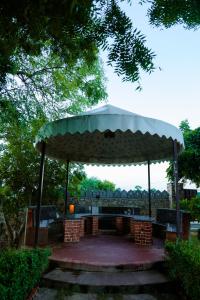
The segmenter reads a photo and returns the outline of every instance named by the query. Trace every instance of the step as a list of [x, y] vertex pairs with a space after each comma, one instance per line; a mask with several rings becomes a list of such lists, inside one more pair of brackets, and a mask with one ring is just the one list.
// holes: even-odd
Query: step
[[51, 271], [43, 276], [42, 285], [49, 288], [69, 288], [75, 286], [79, 286], [81, 292], [94, 292], [103, 291], [111, 293], [117, 293], [122, 292], [133, 293], [131, 292], [137, 293], [153, 291], [158, 290], [162, 291], [165, 290], [169, 292], [170, 286], [171, 288], [171, 283], [165, 275], [156, 270], [141, 271], [135, 272], [131, 271], [111, 273], [109, 272], [99, 272], [77, 271], [71, 271], [63, 270], [58, 268]]
[[60, 299], [67, 300], [101, 300], [99, 299], [106, 300], [161, 300], [159, 299], [166, 300], [176, 300], [179, 298], [174, 294], [162, 294], [164, 293], [150, 295], [152, 294], [132, 294], [134, 295], [128, 294], [114, 294], [96, 293], [98, 294], [90, 293], [89, 294], [83, 293], [73, 292], [66, 290], [60, 290], [44, 288], [40, 288], [34, 300], [56, 300]]
[[82, 261], [64, 261], [51, 259], [49, 260], [50, 264], [50, 268], [52, 269], [57, 268], [75, 271], [78, 270], [82, 271], [95, 272], [112, 272], [131, 271], [135, 271], [133, 272], [155, 269], [163, 269], [164, 267], [165, 262], [163, 261], [149, 262], [139, 262], [123, 264], [101, 264], [103, 263], [98, 264], [97, 262], [90, 263]]

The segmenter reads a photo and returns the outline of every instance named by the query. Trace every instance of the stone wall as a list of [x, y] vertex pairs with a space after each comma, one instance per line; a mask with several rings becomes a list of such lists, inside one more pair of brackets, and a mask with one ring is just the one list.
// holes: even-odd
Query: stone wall
[[[96, 207], [117, 207], [132, 208], [136, 208], [136, 207], [140, 208], [141, 214], [148, 214], [148, 191], [128, 191], [130, 192], [122, 191], [113, 191], [115, 192], [107, 191], [88, 191], [81, 194], [80, 200], [77, 200], [77, 204], [83, 207], [87, 207], [91, 206]], [[151, 193], [151, 200], [152, 214], [155, 215], [156, 209], [159, 208], [170, 208], [169, 194], [165, 191], [161, 192], [162, 191], [155, 191]]]

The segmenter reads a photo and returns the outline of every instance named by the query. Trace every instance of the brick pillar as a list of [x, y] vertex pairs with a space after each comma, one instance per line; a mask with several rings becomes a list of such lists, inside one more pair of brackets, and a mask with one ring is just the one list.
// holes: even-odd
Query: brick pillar
[[80, 239], [80, 234], [81, 220], [75, 220], [66, 219], [64, 222], [64, 242], [78, 242]]
[[92, 235], [97, 235], [99, 231], [98, 224], [99, 226], [98, 222], [99, 223], [98, 217], [94, 216], [92, 218]]
[[82, 217], [80, 221], [80, 237], [83, 237], [85, 233], [85, 218]]
[[134, 239], [134, 223], [135, 221], [134, 220], [130, 218], [129, 221], [130, 219], [129, 223], [130, 221], [130, 237]]
[[117, 233], [122, 234], [123, 232], [123, 217], [119, 217], [119, 216], [115, 218], [115, 224], [117, 232]]
[[135, 219], [134, 224], [134, 230], [135, 244], [140, 245], [144, 245], [148, 246], [152, 245], [152, 226], [151, 222], [136, 221]]

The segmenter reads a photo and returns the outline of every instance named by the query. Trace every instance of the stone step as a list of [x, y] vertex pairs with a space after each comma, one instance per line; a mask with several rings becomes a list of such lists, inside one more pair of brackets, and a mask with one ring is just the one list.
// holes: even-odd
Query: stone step
[[133, 272], [118, 272], [114, 273], [106, 272], [98, 272], [76, 271], [70, 271], [64, 270], [57, 268], [44, 275], [42, 281], [42, 285], [49, 288], [73, 288], [74, 286], [78, 286], [81, 292], [100, 292], [98, 291], [109, 293], [119, 293], [123, 292], [128, 293], [140, 293], [160, 291], [165, 291], [169, 292], [172, 287], [171, 283], [165, 275], [156, 270], [143, 271]]
[[50, 268], [52, 269], [57, 268], [74, 271], [78, 271], [99, 272], [114, 272], [131, 271], [135, 272], [149, 270], [153, 269], [157, 269], [162, 270], [164, 267], [165, 263], [164, 261], [146, 262], [138, 262], [122, 264], [106, 264], [94, 262], [95, 263], [90, 263], [82, 261], [67, 261], [55, 260], [50, 258], [49, 263], [50, 261]]
[[65, 300], [101, 300], [99, 299], [106, 300], [161, 300], [159, 299], [166, 300], [178, 300], [179, 298], [174, 294], [163, 293], [150, 295], [152, 294], [133, 294], [135, 295], [127, 294], [114, 294], [96, 293], [98, 294], [90, 293], [80, 293], [67, 290], [58, 289], [58, 290], [54, 289], [42, 288], [40, 288], [34, 300], [56, 300], [60, 299]]

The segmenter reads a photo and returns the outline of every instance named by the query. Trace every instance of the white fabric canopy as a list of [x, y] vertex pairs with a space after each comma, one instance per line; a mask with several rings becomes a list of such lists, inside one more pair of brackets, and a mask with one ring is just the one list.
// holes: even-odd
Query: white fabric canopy
[[132, 164], [145, 163], [149, 160], [155, 162], [168, 160], [173, 157], [173, 140], [177, 140], [178, 152], [183, 149], [184, 145], [182, 132], [174, 126], [165, 122], [155, 119], [144, 117], [111, 105], [105, 105], [99, 108], [89, 111], [77, 116], [70, 117], [58, 120], [47, 124], [41, 128], [36, 139], [36, 147], [40, 152], [42, 141], [46, 141], [46, 155], [50, 157], [66, 161], [80, 162], [92, 164]]

